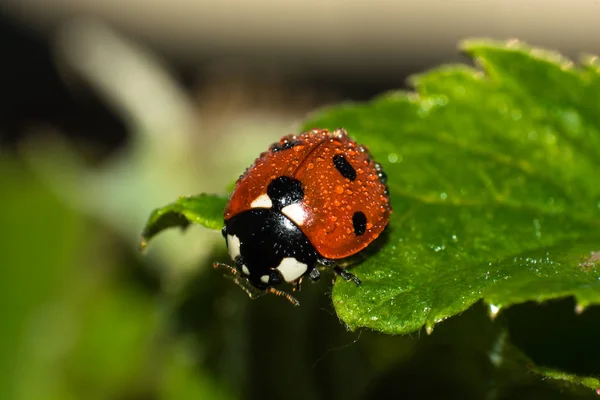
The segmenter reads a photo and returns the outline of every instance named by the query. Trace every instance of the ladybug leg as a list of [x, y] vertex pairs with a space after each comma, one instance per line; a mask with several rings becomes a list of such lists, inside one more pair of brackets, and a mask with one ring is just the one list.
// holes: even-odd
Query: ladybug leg
[[353, 274], [345, 270], [338, 266], [334, 266], [333, 269], [336, 274], [340, 276], [348, 282], [353, 281], [357, 286], [361, 284], [361, 283], [360, 279]]
[[247, 285], [247, 280], [241, 281], [240, 280], [238, 276], [235, 276], [233, 280], [235, 284], [239, 286], [249, 297], [249, 298], [254, 300], [255, 299], [265, 294], [265, 292], [260, 292], [251, 289], [253, 288]]
[[336, 265], [335, 261], [328, 259], [324, 258], [320, 258], [316, 261], [320, 264], [327, 267], [333, 267]]
[[[338, 265], [336, 265], [336, 261], [324, 258], [319, 258], [318, 261], [321, 265], [332, 268], [336, 274], [340, 276], [347, 281], [353, 281], [357, 286], [361, 284], [360, 279], [353, 274], [344, 269]], [[309, 275], [313, 280], [317, 280], [319, 277], [319, 271], [315, 268]], [[316, 279], [313, 278], [313, 274], [316, 274]]]
[[320, 278], [320, 273], [316, 267], [312, 269], [309, 274], [309, 278], [314, 282], [318, 281]]
[[304, 277], [299, 277], [294, 283], [293, 291], [299, 291], [301, 290], [302, 278]]
[[216, 263], [213, 263], [213, 268], [217, 269], [222, 268], [227, 269], [231, 274], [236, 276], [239, 275], [239, 272], [234, 268], [226, 264], [218, 262], [214, 262]]
[[270, 288], [266, 289], [269, 293], [271, 293], [275, 295], [284, 297], [291, 303], [295, 306], [299, 306], [300, 304], [297, 300], [288, 293], [280, 290], [273, 287], [268, 287]]

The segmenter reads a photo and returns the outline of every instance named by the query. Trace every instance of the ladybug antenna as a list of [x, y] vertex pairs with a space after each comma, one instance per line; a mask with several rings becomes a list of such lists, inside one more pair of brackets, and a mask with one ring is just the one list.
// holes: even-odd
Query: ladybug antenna
[[251, 299], [255, 299], [265, 294], [266, 292], [257, 291], [256, 289], [248, 285], [248, 280], [241, 277], [239, 271], [232, 267], [226, 264], [218, 262], [214, 262], [213, 267], [216, 269], [220, 268], [224, 268], [228, 270], [233, 276], [224, 276], [229, 279], [230, 279], [244, 291]]
[[229, 265], [219, 262], [215, 262], [212, 266], [216, 269], [220, 268], [224, 268], [228, 270], [233, 276], [228, 276], [228, 278], [232, 279], [234, 283], [238, 285], [251, 299], [255, 299], [267, 293], [271, 293], [275, 295], [284, 297], [291, 303], [295, 306], [300, 306], [299, 302], [292, 296], [288, 293], [277, 289], [273, 287], [270, 287], [264, 291], [260, 291], [252, 286], [248, 284], [248, 280], [240, 276], [239, 271]]

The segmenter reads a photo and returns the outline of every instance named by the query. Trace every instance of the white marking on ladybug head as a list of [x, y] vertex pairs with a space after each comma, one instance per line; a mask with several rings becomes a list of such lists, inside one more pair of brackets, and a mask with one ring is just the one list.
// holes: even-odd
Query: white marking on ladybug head
[[259, 196], [251, 203], [251, 208], [271, 208], [272, 206], [272, 202], [268, 195], [267, 194], [263, 194]]
[[269, 279], [270, 279], [269, 275], [262, 275], [260, 279], [263, 283], [267, 284], [269, 283]]
[[250, 272], [247, 266], [246, 265], [242, 265], [242, 271], [244, 275], [249, 276], [250, 274]]
[[286, 282], [290, 283], [295, 281], [303, 275], [305, 274], [308, 268], [307, 264], [302, 263], [292, 257], [287, 257], [282, 259], [281, 263], [279, 265], [276, 269], [280, 272]]
[[307, 217], [306, 211], [301, 203], [295, 203], [282, 208], [281, 212], [296, 224], [296, 225], [301, 226], [304, 224]]
[[227, 242], [228, 252], [232, 260], [235, 261], [238, 256], [240, 256], [240, 242], [239, 238], [235, 235], [229, 235], [228, 233], [227, 238]]

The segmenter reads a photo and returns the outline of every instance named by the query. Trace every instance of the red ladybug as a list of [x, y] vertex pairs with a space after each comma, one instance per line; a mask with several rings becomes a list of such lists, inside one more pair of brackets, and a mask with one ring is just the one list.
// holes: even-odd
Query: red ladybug
[[252, 297], [269, 292], [285, 297], [294, 304], [299, 304], [291, 295], [273, 287], [284, 282], [294, 284], [298, 290], [304, 275], [315, 281], [320, 277], [316, 264], [328, 266], [345, 279], [360, 284], [359, 279], [339, 266], [336, 261], [358, 253], [376, 239], [388, 224], [391, 209], [385, 175], [380, 164], [373, 160], [366, 147], [356, 144], [342, 128], [331, 132], [324, 129], [316, 129], [297, 135], [288, 135], [269, 147], [238, 180], [224, 212], [225, 225], [222, 231], [230, 256], [235, 263], [233, 267], [216, 262], [214, 267], [227, 267], [235, 276], [235, 281]]

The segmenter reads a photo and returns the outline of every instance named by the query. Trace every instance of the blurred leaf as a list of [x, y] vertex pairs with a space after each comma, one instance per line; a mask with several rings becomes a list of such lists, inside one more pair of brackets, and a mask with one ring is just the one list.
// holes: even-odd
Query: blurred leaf
[[177, 201], [166, 206], [153, 211], [148, 220], [142, 234], [142, 246], [144, 247], [147, 241], [166, 228], [177, 227], [184, 229], [191, 223], [199, 224], [211, 229], [221, 229], [223, 226], [223, 211], [227, 201], [227, 197], [205, 194], [196, 196], [180, 197]]
[[83, 217], [66, 206], [18, 162], [5, 154], [0, 155], [0, 181], [2, 185], [0, 196], [0, 306], [3, 321], [0, 340], [0, 399], [72, 399], [143, 398], [165, 392], [167, 398], [230, 398], [221, 390], [213, 377], [193, 364], [182, 364], [177, 356], [176, 339], [170, 337], [170, 321], [164, 313], [166, 307], [134, 284], [115, 279], [122, 276], [114, 271], [123, 270], [131, 265], [116, 267], [119, 251], [107, 253], [105, 257], [90, 254], [98, 234]]
[[140, 388], [148, 368], [161, 352], [155, 346], [160, 326], [156, 304], [147, 296], [138, 293], [130, 287], [121, 287], [113, 282], [109, 285], [100, 285], [96, 282], [87, 288], [84, 293], [80, 293], [75, 312], [77, 327], [73, 345], [66, 358], [65, 372], [68, 379], [79, 384], [75, 389], [81, 396], [87, 393], [104, 394], [108, 399], [116, 394], [139, 391], [153, 392], [152, 387]]
[[418, 93], [389, 93], [367, 104], [346, 104], [314, 114], [304, 127], [344, 127], [360, 142], [368, 146], [387, 172], [394, 211], [388, 235], [381, 249], [354, 270], [363, 283], [359, 288], [338, 280], [333, 290], [333, 301], [339, 316], [352, 330], [362, 326], [393, 334], [415, 331], [425, 324], [431, 330], [434, 324], [463, 311], [482, 297], [488, 303], [493, 316], [503, 307], [529, 300], [537, 301], [573, 295], [580, 307], [600, 303], [600, 269], [594, 251], [600, 250], [600, 186], [597, 179], [600, 166], [600, 117], [597, 111], [600, 95], [600, 75], [598, 66], [589, 62], [579, 70], [557, 55], [517, 44], [470, 41], [463, 46], [484, 68], [485, 73], [465, 66], [446, 66], [413, 78]]
[[44, 346], [39, 345], [32, 349], [27, 348], [28, 340], [47, 334], [37, 330], [35, 324], [40, 317], [50, 311], [53, 298], [63, 289], [69, 280], [71, 270], [78, 257], [78, 251], [84, 239], [82, 219], [66, 207], [20, 164], [8, 154], [0, 153], [0, 313], [2, 317], [2, 328], [0, 332], [0, 399], [38, 398], [27, 394], [61, 392], [60, 383], [55, 380], [52, 373], [42, 367], [44, 374], [37, 374], [39, 365], [26, 355], [32, 353], [40, 359], [59, 351], [64, 344], [63, 340]]
[[159, 390], [159, 398], [167, 400], [173, 399], [184, 400], [188, 399], [192, 400], [203, 399], [225, 400], [233, 398], [224, 385], [217, 385], [214, 380], [209, 379], [209, 374], [204, 371], [198, 369], [190, 355], [192, 350], [182, 342], [175, 345], [167, 360], [165, 370], [163, 374]]

